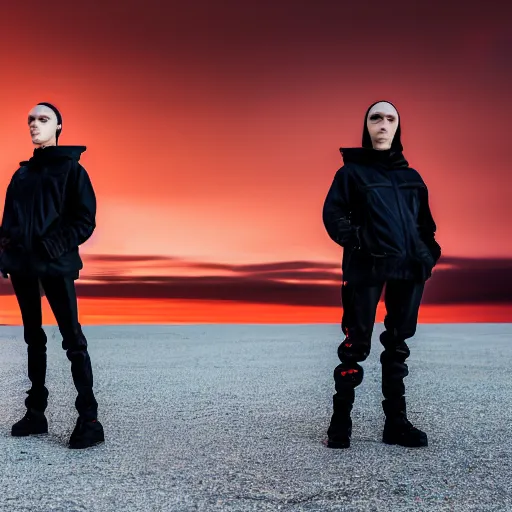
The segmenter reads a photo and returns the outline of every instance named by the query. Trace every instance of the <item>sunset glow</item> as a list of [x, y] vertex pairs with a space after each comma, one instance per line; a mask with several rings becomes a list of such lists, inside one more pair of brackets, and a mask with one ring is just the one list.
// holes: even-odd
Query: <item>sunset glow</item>
[[[63, 114], [62, 145], [87, 145], [81, 161], [91, 177], [98, 199], [97, 231], [81, 249], [86, 266], [78, 284], [81, 323], [272, 322], [336, 322], [340, 321], [339, 291], [342, 250], [328, 238], [321, 220], [323, 201], [337, 169], [342, 165], [339, 146], [359, 146], [364, 112], [374, 100], [386, 98], [396, 104], [401, 115], [404, 153], [411, 166], [419, 170], [428, 186], [443, 257], [427, 288], [419, 322], [512, 322], [512, 237], [504, 235], [498, 219], [512, 218], [508, 156], [508, 119], [501, 111], [508, 98], [512, 77], [505, 63], [506, 18], [490, 11], [484, 13], [468, 4], [458, 15], [458, 27], [438, 15], [434, 41], [428, 19], [403, 2], [400, 34], [386, 34], [387, 55], [393, 55], [393, 63], [377, 58], [369, 35], [379, 33], [379, 15], [368, 18], [364, 8], [319, 0], [313, 16], [307, 3], [295, 2], [292, 10], [266, 1], [251, 6], [228, 1], [219, 5], [203, 0], [192, 4], [150, 1], [142, 3], [131, 1], [121, 11], [108, 1], [87, 7], [69, 23], [71, 4], [57, 1], [38, 11], [38, 25], [56, 29], [42, 31], [39, 43], [51, 50], [51, 63], [35, 54], [26, 26], [33, 13], [29, 3], [13, 4], [0, 20], [3, 41], [15, 41], [1, 56], [3, 106], [0, 127], [0, 203], [13, 172], [33, 152], [25, 119], [31, 107], [42, 100], [56, 104]], [[0, 318], [3, 323], [21, 323], [9, 281], [0, 282]], [[45, 323], [54, 323], [45, 301]], [[381, 304], [377, 321], [383, 320]]]

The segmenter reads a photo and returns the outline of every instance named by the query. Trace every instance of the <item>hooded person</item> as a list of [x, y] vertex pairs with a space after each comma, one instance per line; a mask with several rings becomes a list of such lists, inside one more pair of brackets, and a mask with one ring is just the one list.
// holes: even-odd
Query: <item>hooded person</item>
[[429, 207], [428, 190], [418, 171], [410, 167], [403, 154], [400, 119], [397, 109], [389, 101], [378, 101], [370, 106], [365, 114], [361, 148], [340, 148], [344, 164], [336, 173], [323, 205], [323, 223], [330, 238], [343, 248], [342, 271], [342, 297], [343, 313], [341, 325], [345, 338], [338, 348], [338, 356], [341, 362], [334, 371], [335, 393], [333, 397], [333, 412], [328, 431], [327, 446], [334, 448], [349, 448], [352, 432], [351, 413], [355, 397], [355, 389], [363, 381], [363, 367], [359, 364], [369, 356], [378, 302], [385, 289], [386, 315], [380, 341], [384, 348], [381, 355], [383, 406], [385, 417], [383, 442], [411, 447], [428, 446], [427, 434], [413, 426], [407, 418], [404, 379], [409, 374], [406, 360], [410, 354], [406, 340], [415, 335], [419, 309], [425, 284], [441, 255], [441, 249], [435, 238], [436, 226]]
[[71, 372], [78, 395], [75, 404], [79, 416], [69, 442], [69, 448], [85, 448], [104, 441], [103, 427], [97, 419], [97, 404], [93, 391], [93, 376], [87, 341], [79, 323], [76, 291], [74, 282], [83, 266], [78, 247], [88, 240], [96, 227], [96, 197], [88, 174], [79, 162], [85, 146], [58, 146], [57, 142], [62, 129], [62, 116], [56, 107], [48, 103], [40, 103], [29, 112], [28, 123], [34, 149], [32, 157], [28, 160], [20, 162], [20, 167], [14, 174], [7, 189], [0, 233], [1, 237], [0, 266], [3, 275], [10, 278], [21, 311], [28, 356], [28, 377], [32, 384], [25, 401], [26, 415], [12, 427], [12, 436], [24, 436], [49, 432], [45, 413], [48, 403], [48, 391], [45, 385], [47, 357], [47, 337], [42, 327], [41, 292], [45, 294], [55, 317], [63, 339], [62, 345], [71, 363]]

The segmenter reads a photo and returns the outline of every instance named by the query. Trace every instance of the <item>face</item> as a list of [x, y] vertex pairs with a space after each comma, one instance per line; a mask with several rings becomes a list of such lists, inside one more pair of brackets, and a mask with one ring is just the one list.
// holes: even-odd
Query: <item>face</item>
[[42, 105], [37, 105], [28, 113], [28, 123], [33, 144], [38, 147], [44, 147], [54, 145], [56, 145], [56, 132], [62, 126], [57, 124], [57, 118], [53, 110], [46, 106]]
[[398, 127], [399, 116], [395, 108], [390, 104], [386, 102], [380, 102], [372, 107], [367, 117], [367, 127], [371, 137], [373, 148], [377, 150], [385, 150], [390, 148], [395, 134]]

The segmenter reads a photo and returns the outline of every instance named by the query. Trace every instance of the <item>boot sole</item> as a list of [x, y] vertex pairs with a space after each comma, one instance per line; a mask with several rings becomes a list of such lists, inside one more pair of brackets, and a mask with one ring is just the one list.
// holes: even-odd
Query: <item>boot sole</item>
[[409, 444], [403, 444], [396, 440], [390, 439], [383, 439], [383, 443], [384, 443], [388, 445], [396, 445], [405, 447], [410, 448], [414, 448], [427, 447], [428, 445], [428, 440], [419, 444], [413, 444], [415, 445]]
[[339, 442], [328, 440], [325, 444], [328, 448], [335, 449], [346, 449], [350, 447], [350, 441], [348, 442]]
[[43, 436], [48, 434], [48, 433], [47, 429], [46, 431], [37, 432], [23, 433], [17, 433], [11, 432], [11, 436], [14, 437], [20, 437], [39, 436]]
[[68, 447], [70, 449], [85, 449], [100, 445], [104, 443], [106, 441], [102, 440], [99, 440], [92, 443], [84, 444], [69, 444]]

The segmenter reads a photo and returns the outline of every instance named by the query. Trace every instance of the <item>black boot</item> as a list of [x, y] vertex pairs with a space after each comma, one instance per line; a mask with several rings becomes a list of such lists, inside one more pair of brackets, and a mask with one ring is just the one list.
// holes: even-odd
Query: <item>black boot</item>
[[16, 437], [20, 437], [32, 435], [47, 434], [48, 432], [48, 424], [44, 412], [31, 409], [27, 409], [25, 416], [19, 421], [12, 426], [11, 434]]
[[[362, 360], [366, 358], [367, 354], [357, 354], [359, 357], [354, 357], [354, 351], [353, 344], [346, 338], [337, 353], [349, 361], [343, 362], [334, 369], [334, 377], [336, 393], [333, 397], [333, 413], [330, 425], [327, 432], [328, 436], [327, 446], [331, 448], [349, 448], [352, 432], [352, 421], [350, 415], [353, 405], [355, 397], [355, 388], [360, 385], [363, 379], [363, 368], [354, 360]], [[356, 348], [366, 350], [365, 344], [359, 344]]]
[[405, 397], [395, 400], [384, 400], [382, 403], [384, 411], [386, 417], [383, 434], [383, 442], [392, 445], [400, 445], [406, 447], [423, 447], [428, 446], [427, 434], [413, 426], [407, 418]]
[[328, 437], [327, 446], [330, 448], [349, 448], [351, 439], [352, 429], [352, 422], [350, 414], [353, 406], [351, 402], [347, 400], [342, 400], [334, 395], [333, 400], [333, 413], [328, 431]]
[[104, 432], [101, 423], [97, 420], [85, 420], [79, 417], [69, 440], [69, 448], [74, 449], [82, 449], [91, 447], [104, 442]]

